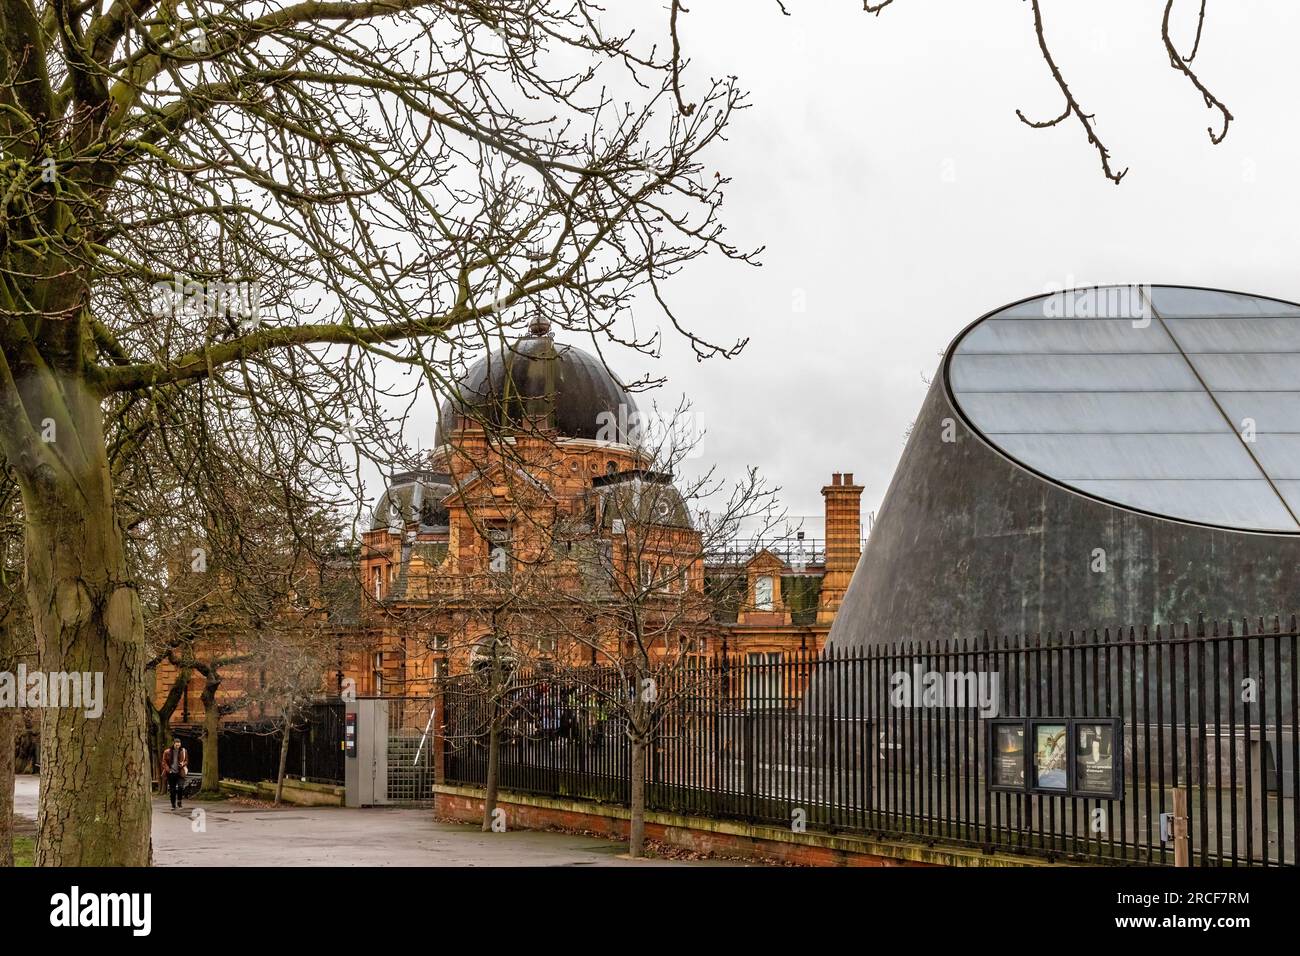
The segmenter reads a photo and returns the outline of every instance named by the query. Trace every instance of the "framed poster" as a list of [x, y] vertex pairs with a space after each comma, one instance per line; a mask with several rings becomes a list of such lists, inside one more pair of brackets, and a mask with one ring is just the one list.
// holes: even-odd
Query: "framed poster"
[[1026, 787], [1028, 760], [1027, 733], [1026, 722], [1022, 719], [994, 719], [989, 722], [990, 732], [988, 763], [989, 788], [993, 790], [1023, 792]]
[[1091, 796], [1109, 799], [1120, 798], [1123, 785], [1123, 754], [1122, 725], [1118, 719], [1103, 718], [1073, 720], [1072, 768], [1071, 791], [1079, 796]]
[[1039, 718], [1030, 720], [1030, 745], [1032, 749], [1031, 774], [1031, 787], [1035, 792], [1066, 794], [1069, 789], [1069, 721], [1063, 718]]

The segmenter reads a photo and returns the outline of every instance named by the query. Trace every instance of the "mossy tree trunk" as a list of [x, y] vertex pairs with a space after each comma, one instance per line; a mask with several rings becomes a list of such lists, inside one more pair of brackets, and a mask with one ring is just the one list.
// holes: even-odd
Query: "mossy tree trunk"
[[[12, 707], [0, 707], [0, 867], [13, 867], [13, 850], [15, 767], [15, 757], [17, 710]], [[8, 623], [0, 622], [0, 673], [15, 671], [12, 637]]]
[[43, 366], [32, 370], [15, 390], [23, 396], [19, 407], [0, 408], [0, 416], [23, 415], [0, 426], [0, 442], [21, 489], [24, 517], [25, 589], [36, 638], [38, 670], [102, 676], [102, 712], [94, 717], [83, 707], [45, 707], [41, 709], [40, 796], [35, 863], [41, 866], [144, 866], [150, 861], [150, 767], [145, 699], [145, 641], [139, 597], [128, 571], [121, 530], [116, 517], [99, 399], [71, 374], [58, 377]]
[[[216, 696], [221, 682], [210, 677], [205, 682], [201, 697], [204, 708], [204, 736], [202, 782], [201, 791], [208, 794], [218, 794], [220, 789], [219, 746], [220, 722], [220, 707]], [[283, 775], [283, 755], [281, 771]]]
[[283, 721], [280, 752], [274, 800], [274, 805], [279, 806], [282, 800], [283, 786], [286, 774], [287, 760], [293, 723], [292, 715], [286, 714]]

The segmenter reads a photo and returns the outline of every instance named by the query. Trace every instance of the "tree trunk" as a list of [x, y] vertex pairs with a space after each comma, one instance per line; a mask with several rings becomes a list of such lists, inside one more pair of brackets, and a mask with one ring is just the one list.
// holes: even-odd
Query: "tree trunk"
[[146, 717], [148, 729], [149, 751], [149, 759], [151, 770], [151, 780], [159, 784], [161, 792], [163, 784], [161, 766], [161, 754], [160, 737], [165, 726], [161, 713], [147, 697], [146, 699]]
[[[16, 727], [17, 709], [9, 707], [0, 707], [0, 867], [10, 867], [14, 865], [13, 849]], [[4, 670], [3, 653], [0, 653], [0, 670]]]
[[150, 745], [149, 758], [151, 769], [151, 778], [156, 780], [160, 794], [166, 794], [166, 780], [161, 763], [163, 754], [170, 746], [171, 740], [170, 727], [171, 709], [155, 708], [152, 701], [146, 696], [146, 715], [149, 726], [149, 741]]
[[[0, 867], [10, 867], [14, 865], [13, 848], [16, 735], [18, 723], [18, 710], [12, 707], [0, 707]], [[10, 618], [6, 614], [6, 619], [0, 622], [0, 673], [15, 673], [18, 658], [14, 635]]]
[[[162, 756], [170, 746], [173, 737], [170, 730], [170, 718], [166, 712], [160, 711], [156, 711], [147, 715], [150, 722], [150, 750], [149, 757], [151, 768], [151, 780], [156, 776], [160, 794], [166, 795], [166, 778], [162, 768]], [[147, 709], [150, 702], [146, 701]]]
[[[220, 793], [219, 759], [220, 709], [216, 695], [220, 682], [206, 681], [201, 697], [204, 708], [204, 738], [202, 780], [201, 790], [205, 793], [216, 794]], [[282, 753], [281, 768], [281, 777], [284, 772], [284, 756]]]
[[39, 866], [144, 866], [150, 863], [151, 779], [145, 699], [145, 653], [143, 623], [138, 595], [128, 573], [120, 528], [113, 513], [111, 484], [97, 399], [68, 395], [67, 407], [79, 420], [76, 435], [59, 434], [54, 455], [62, 469], [47, 463], [29, 470], [18, 468], [25, 515], [26, 588], [37, 640], [37, 666], [47, 675], [77, 672], [102, 681], [102, 713], [93, 716], [85, 707], [42, 707], [41, 714], [40, 800], [35, 862]]
[[489, 747], [485, 794], [483, 806], [482, 832], [491, 832], [494, 812], [497, 804], [499, 784], [500, 735], [499, 705], [494, 695], [489, 736]]
[[292, 720], [287, 714], [284, 719], [280, 754], [274, 801], [274, 805], [278, 806], [281, 802], [286, 769], [292, 723]]
[[633, 858], [641, 858], [644, 852], [646, 797], [646, 739], [644, 735], [636, 734], [631, 739], [631, 782], [630, 805], [629, 856]]

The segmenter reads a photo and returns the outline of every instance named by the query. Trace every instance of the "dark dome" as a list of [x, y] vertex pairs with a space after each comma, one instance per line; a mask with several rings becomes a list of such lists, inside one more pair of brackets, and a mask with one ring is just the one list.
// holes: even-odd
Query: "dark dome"
[[601, 360], [576, 347], [555, 343], [548, 324], [541, 320], [530, 327], [529, 334], [473, 363], [459, 385], [459, 392], [443, 403], [439, 413], [437, 444], [448, 443], [457, 411], [487, 426], [519, 427], [531, 418], [540, 427], [553, 428], [559, 437], [610, 440], [632, 445], [640, 413], [631, 395], [614, 379]]
[[639, 469], [596, 478], [593, 483], [596, 493], [604, 502], [600, 510], [600, 522], [603, 528], [610, 528], [613, 521], [621, 519], [639, 526], [654, 525], [689, 529], [693, 527], [690, 511], [683, 497], [673, 484], [669, 475]]
[[449, 476], [425, 471], [399, 473], [393, 476], [387, 489], [380, 497], [372, 513], [371, 530], [380, 530], [391, 527], [403, 527], [418, 520], [420, 531], [427, 532], [445, 528], [449, 522], [449, 514], [441, 501], [453, 492]]

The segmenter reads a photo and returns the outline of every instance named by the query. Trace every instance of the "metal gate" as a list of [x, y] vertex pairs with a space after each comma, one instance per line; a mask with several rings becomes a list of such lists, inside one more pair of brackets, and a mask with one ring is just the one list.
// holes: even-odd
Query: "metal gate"
[[434, 753], [434, 699], [430, 697], [391, 698], [388, 702], [386, 756], [386, 802], [392, 804], [432, 806], [435, 768]]
[[347, 706], [356, 713], [356, 758], [349, 761], [347, 778], [348, 806], [394, 805], [427, 806], [432, 804], [434, 776], [433, 697], [420, 698], [359, 698]]

